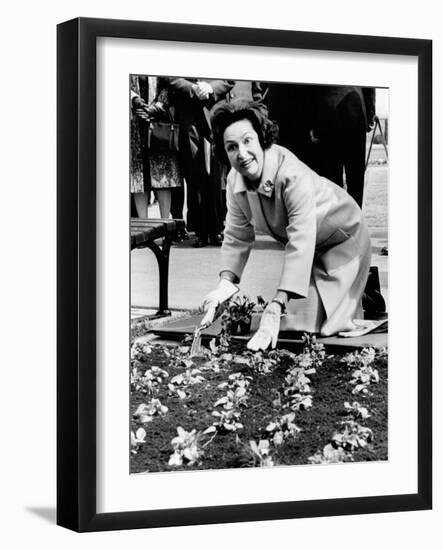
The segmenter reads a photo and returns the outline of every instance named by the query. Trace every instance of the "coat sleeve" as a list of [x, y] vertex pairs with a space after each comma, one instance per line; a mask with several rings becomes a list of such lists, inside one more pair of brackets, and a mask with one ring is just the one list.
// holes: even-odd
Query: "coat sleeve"
[[232, 272], [236, 278], [234, 282], [239, 282], [250, 254], [251, 248], [255, 238], [255, 232], [254, 227], [240, 207], [232, 188], [232, 180], [229, 174], [227, 186], [227, 211], [223, 243], [221, 251], [221, 259], [222, 259], [220, 272], [227, 270]]
[[374, 122], [376, 103], [375, 105], [376, 97], [375, 92], [375, 88], [363, 88], [363, 94], [366, 112], [368, 131]]
[[291, 295], [297, 295], [304, 298], [308, 296], [309, 287], [314, 257], [316, 238], [316, 215], [314, 182], [310, 173], [300, 177], [288, 177], [284, 184], [282, 191], [282, 196], [288, 217], [288, 224], [286, 228], [288, 241], [285, 248], [283, 266], [278, 289], [286, 291]]
[[184, 78], [167, 78], [167, 79], [172, 90], [179, 95], [184, 96], [191, 97], [191, 93], [193, 82]]
[[231, 80], [211, 80], [207, 81], [211, 86], [213, 90], [214, 97], [214, 101], [217, 102], [220, 100], [225, 98], [226, 94], [231, 91], [235, 84], [235, 81]]
[[161, 102], [166, 108], [170, 106], [170, 86], [168, 80], [164, 77], [159, 77], [157, 87], [156, 96], [154, 100], [156, 102]]

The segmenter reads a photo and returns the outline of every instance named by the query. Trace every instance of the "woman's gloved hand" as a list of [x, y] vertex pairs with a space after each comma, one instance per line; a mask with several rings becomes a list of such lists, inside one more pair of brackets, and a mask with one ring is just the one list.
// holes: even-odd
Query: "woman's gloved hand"
[[201, 322], [201, 325], [210, 325], [214, 321], [218, 307], [238, 292], [239, 288], [233, 283], [226, 279], [221, 278], [216, 288], [212, 291], [204, 298], [202, 306], [205, 312], [205, 314]]
[[280, 327], [281, 307], [277, 302], [270, 302], [263, 312], [259, 327], [257, 331], [247, 344], [247, 348], [254, 351], [261, 350], [266, 350], [270, 344], [273, 349], [276, 345]]

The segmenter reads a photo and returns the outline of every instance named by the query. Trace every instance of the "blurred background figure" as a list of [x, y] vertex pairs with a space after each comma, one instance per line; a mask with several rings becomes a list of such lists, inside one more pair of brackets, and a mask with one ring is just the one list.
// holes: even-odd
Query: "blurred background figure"
[[279, 125], [279, 135], [277, 143], [287, 148], [312, 169], [341, 187], [345, 187], [361, 208], [363, 200], [366, 142], [366, 133], [373, 127], [375, 112], [375, 88], [364, 88], [352, 86], [333, 86], [261, 82], [253, 82], [251, 92], [253, 99], [262, 103], [267, 107], [269, 117]]
[[132, 214], [142, 218], [148, 218], [148, 208], [151, 189], [150, 185], [149, 164], [144, 150], [143, 141], [146, 134], [147, 124], [146, 119], [147, 115], [145, 111], [148, 105], [149, 101], [147, 90], [143, 90], [143, 95], [140, 89], [139, 77], [135, 75], [130, 75], [130, 94], [131, 100], [130, 123], [130, 178], [131, 206]]
[[[179, 152], [180, 164], [186, 182], [187, 202], [187, 231], [195, 231], [197, 237], [193, 247], [199, 247], [208, 245], [221, 246], [221, 233], [223, 228], [224, 208], [221, 198], [221, 180], [223, 176], [223, 170], [212, 154], [211, 147], [211, 134], [209, 118], [209, 111], [218, 102], [226, 99], [234, 84], [233, 80], [205, 80], [181, 78], [167, 78], [171, 92], [171, 99], [175, 107], [176, 122], [180, 124]], [[175, 193], [172, 198], [172, 211], [174, 217], [182, 217], [184, 198], [182, 194]]]
[[159, 141], [150, 136], [150, 123], [154, 121], [169, 122], [174, 118], [174, 108], [170, 100], [170, 93], [168, 80], [160, 77], [137, 76], [131, 75], [131, 97], [132, 107], [131, 130], [131, 190], [133, 194], [138, 217], [148, 217], [148, 210], [150, 190], [153, 190], [158, 201], [161, 218], [169, 218], [171, 213], [171, 192], [175, 189], [184, 187], [179, 163], [178, 153], [170, 148], [168, 143]]
[[319, 174], [329, 179], [342, 187], [346, 186], [347, 190], [361, 208], [363, 201], [366, 144], [366, 134], [373, 127], [375, 112], [375, 88], [366, 88], [351, 86], [314, 86], [313, 91], [313, 111], [314, 117], [312, 129], [312, 137], [317, 146], [316, 165], [312, 166]]
[[314, 119], [313, 86], [304, 84], [297, 84], [262, 82], [252, 82], [252, 97], [254, 101], [259, 101], [266, 106], [269, 118], [277, 123], [279, 130], [277, 143], [285, 147], [295, 154], [303, 162], [315, 170], [315, 152], [313, 143], [311, 139], [311, 132]]

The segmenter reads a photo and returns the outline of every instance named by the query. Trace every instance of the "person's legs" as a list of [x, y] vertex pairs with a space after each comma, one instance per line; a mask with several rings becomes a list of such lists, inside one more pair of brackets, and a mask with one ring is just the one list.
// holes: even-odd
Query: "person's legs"
[[361, 208], [363, 203], [364, 182], [365, 168], [366, 140], [366, 133], [364, 129], [360, 130], [348, 130], [346, 137], [343, 144], [344, 163], [345, 169], [347, 190]]
[[198, 226], [199, 208], [198, 179], [198, 173], [196, 173], [195, 160], [198, 149], [198, 136], [195, 129], [192, 125], [191, 127], [184, 127], [180, 132], [180, 147], [178, 156], [181, 172], [184, 178], [186, 186], [186, 227], [188, 231], [196, 231]]
[[155, 193], [159, 204], [160, 214], [160, 218], [169, 218], [171, 209], [171, 188], [165, 188], [163, 189], [155, 189]]
[[138, 217], [141, 218], [148, 218], [149, 192], [142, 192], [138, 193], [133, 193], [135, 205]]
[[334, 129], [333, 131], [325, 132], [320, 135], [317, 149], [318, 151], [318, 171], [319, 175], [324, 177], [335, 183], [341, 187], [344, 187], [343, 174], [343, 147], [341, 142], [342, 137], [338, 129]]
[[171, 188], [171, 214], [174, 219], [183, 219], [184, 195], [184, 182], [183, 186]]

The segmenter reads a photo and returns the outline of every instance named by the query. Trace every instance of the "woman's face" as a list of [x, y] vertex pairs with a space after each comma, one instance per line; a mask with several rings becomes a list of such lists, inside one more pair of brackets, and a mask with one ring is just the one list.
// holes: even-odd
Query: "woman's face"
[[249, 120], [245, 119], [236, 122], [227, 127], [224, 132], [224, 147], [230, 163], [232, 167], [244, 177], [251, 181], [256, 181], [260, 179], [262, 174], [263, 166], [264, 153], [259, 141], [258, 135]]

